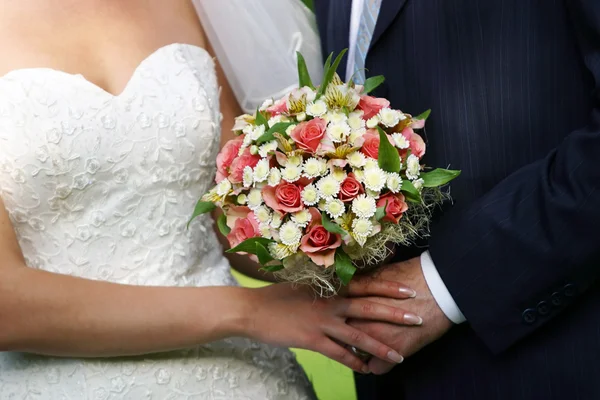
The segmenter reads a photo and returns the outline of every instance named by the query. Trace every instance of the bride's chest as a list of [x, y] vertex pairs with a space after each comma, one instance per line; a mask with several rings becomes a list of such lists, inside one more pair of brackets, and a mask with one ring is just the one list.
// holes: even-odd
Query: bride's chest
[[204, 50], [189, 45], [171, 45], [158, 50], [141, 63], [120, 96], [111, 95], [78, 75], [70, 75], [59, 71], [42, 69], [21, 70], [10, 73], [0, 81], [0, 187], [27, 185], [39, 186], [56, 179], [81, 186], [94, 180], [118, 183], [126, 177], [138, 177], [139, 183], [148, 182], [175, 166], [178, 176], [186, 172], [213, 165], [219, 142], [220, 131], [219, 92], [212, 59]]

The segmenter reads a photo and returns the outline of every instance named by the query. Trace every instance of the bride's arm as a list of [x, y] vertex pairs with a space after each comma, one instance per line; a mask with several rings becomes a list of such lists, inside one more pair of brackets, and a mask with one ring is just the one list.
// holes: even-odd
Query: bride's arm
[[[365, 299], [343, 299], [315, 300], [311, 292], [290, 289], [290, 285], [278, 284], [259, 289], [248, 289], [233, 287], [149, 287], [126, 285], [83, 279], [29, 268], [26, 265], [4, 206], [0, 199], [0, 351], [18, 351], [60, 356], [91, 357], [135, 355], [189, 347], [231, 336], [241, 336], [281, 346], [300, 347], [319, 352], [356, 370], [360, 370], [366, 365], [338, 343], [345, 343], [363, 349], [380, 358], [398, 362], [401, 357], [390, 348], [347, 324], [349, 318], [368, 319], [396, 323], [407, 323], [411, 321], [402, 310], [378, 304]], [[357, 283], [354, 287], [355, 294], [405, 298], [409, 296], [397, 284], [386, 282]]]

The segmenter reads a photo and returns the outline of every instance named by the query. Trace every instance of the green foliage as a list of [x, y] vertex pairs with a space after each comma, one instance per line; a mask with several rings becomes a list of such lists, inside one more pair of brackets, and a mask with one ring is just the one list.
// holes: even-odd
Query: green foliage
[[378, 160], [378, 164], [381, 169], [388, 172], [400, 173], [401, 164], [399, 155], [398, 151], [389, 141], [386, 133], [382, 128], [378, 126], [377, 128], [379, 133], [380, 138]]
[[201, 200], [199, 200], [196, 205], [193, 213], [191, 218], [190, 219], [187, 224], [188, 229], [190, 224], [197, 216], [213, 211], [216, 207], [215, 203], [210, 202], [206, 202]]

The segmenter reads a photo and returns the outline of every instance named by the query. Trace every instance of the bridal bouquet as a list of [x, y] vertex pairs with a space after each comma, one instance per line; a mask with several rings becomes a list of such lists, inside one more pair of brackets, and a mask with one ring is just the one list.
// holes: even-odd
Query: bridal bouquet
[[264, 270], [274, 272], [280, 279], [312, 285], [324, 295], [334, 295], [342, 284], [347, 284], [358, 269], [381, 262], [389, 255], [391, 244], [407, 245], [418, 236], [426, 234], [432, 207], [440, 202], [444, 196], [439, 188], [459, 175], [459, 171], [441, 169], [427, 170], [421, 161], [426, 149], [424, 141], [415, 131], [424, 127], [429, 111], [415, 117], [392, 108], [388, 100], [367, 95], [385, 80], [381, 76], [369, 78], [363, 86], [342, 82], [336, 71], [343, 53], [332, 62], [332, 55], [326, 60], [324, 78], [320, 87], [312, 84], [303, 57], [298, 55], [299, 87], [277, 101], [269, 99], [252, 115], [243, 115], [237, 118], [234, 128], [237, 138], [226, 143], [217, 159], [216, 185], [199, 200], [192, 218], [219, 208], [223, 211], [217, 221], [218, 228], [229, 240], [231, 248], [228, 252], [247, 254], [261, 264]]

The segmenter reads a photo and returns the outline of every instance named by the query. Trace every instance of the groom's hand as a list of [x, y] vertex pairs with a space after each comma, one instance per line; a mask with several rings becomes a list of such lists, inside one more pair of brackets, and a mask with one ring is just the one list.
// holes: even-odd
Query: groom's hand
[[[421, 326], [399, 326], [391, 324], [354, 320], [349, 323], [398, 351], [403, 357], [408, 357], [444, 335], [452, 326], [452, 322], [447, 318], [437, 304], [430, 291], [425, 280], [421, 268], [419, 257], [404, 262], [387, 265], [373, 273], [370, 277], [376, 277], [388, 281], [393, 281], [415, 290], [417, 294], [415, 298], [403, 300], [388, 298], [369, 298], [373, 301], [402, 308], [422, 318], [423, 322]], [[373, 357], [369, 364], [370, 371], [375, 374], [381, 374], [389, 372], [395, 365]]]

